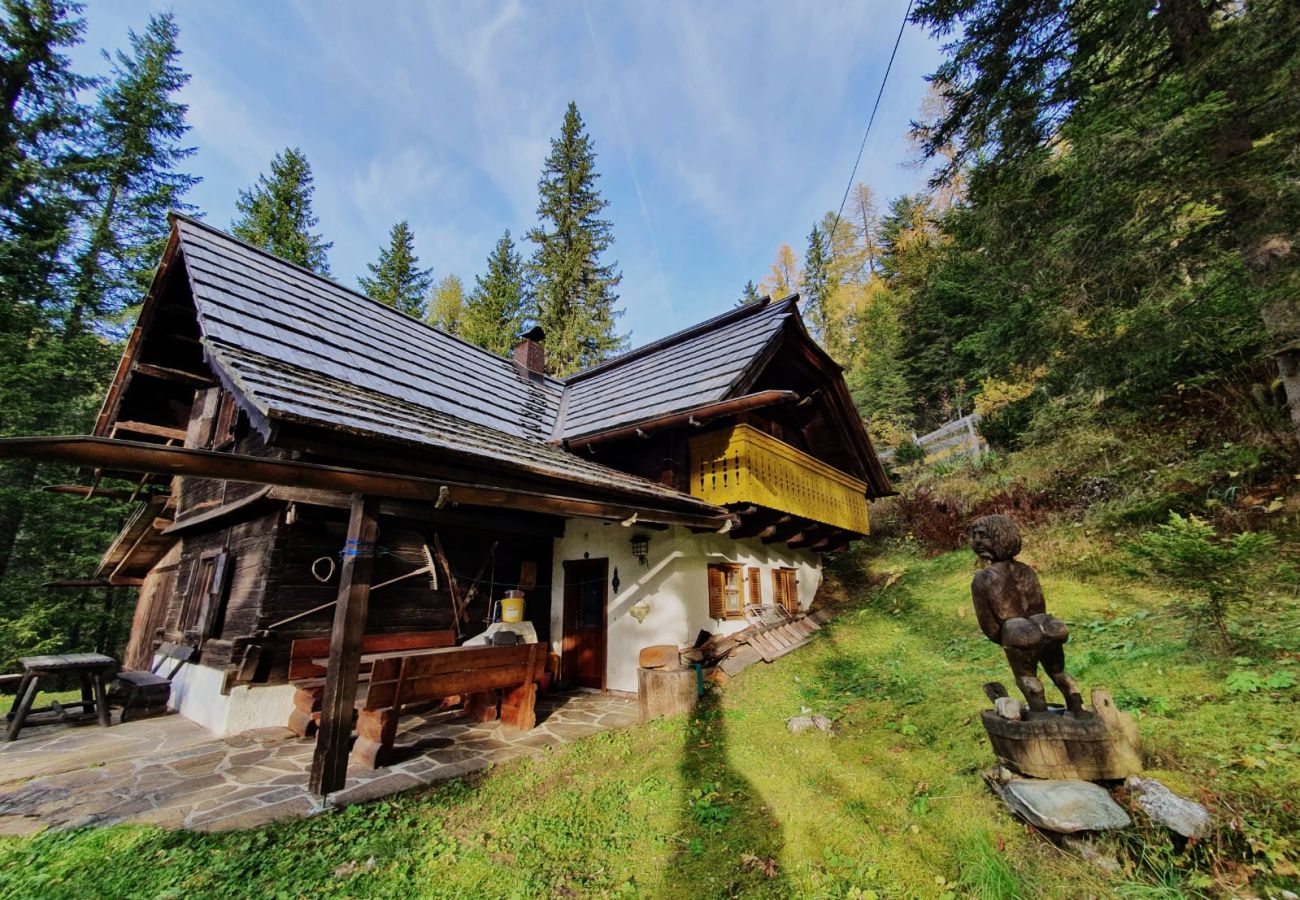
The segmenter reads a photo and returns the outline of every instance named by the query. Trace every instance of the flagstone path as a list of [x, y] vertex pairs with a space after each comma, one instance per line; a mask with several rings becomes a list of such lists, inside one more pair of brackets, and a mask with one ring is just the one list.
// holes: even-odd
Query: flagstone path
[[[109, 727], [53, 725], [25, 728], [17, 741], [0, 745], [0, 835], [28, 834], [42, 829], [132, 823], [201, 830], [247, 828], [310, 814], [320, 808], [305, 786], [315, 743], [283, 728], [260, 729], [221, 739], [181, 716], [172, 715]], [[344, 789], [330, 797], [332, 806], [355, 803], [466, 774], [612, 728], [625, 727], [637, 721], [636, 701], [592, 693], [576, 692], [540, 696], [537, 703], [538, 726], [529, 732], [510, 732], [497, 723], [474, 723], [457, 710], [403, 718], [397, 741], [397, 762], [372, 771], [352, 766]]]

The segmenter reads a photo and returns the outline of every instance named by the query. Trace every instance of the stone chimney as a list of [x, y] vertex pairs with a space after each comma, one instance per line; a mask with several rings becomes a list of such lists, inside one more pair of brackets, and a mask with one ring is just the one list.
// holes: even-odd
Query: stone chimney
[[513, 361], [521, 368], [537, 374], [543, 374], [545, 369], [544, 332], [540, 326], [536, 326], [522, 336], [513, 351]]

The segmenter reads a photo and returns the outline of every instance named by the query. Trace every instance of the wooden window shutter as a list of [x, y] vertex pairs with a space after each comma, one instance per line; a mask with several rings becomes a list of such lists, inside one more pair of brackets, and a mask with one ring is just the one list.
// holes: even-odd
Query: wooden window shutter
[[774, 603], [782, 606], [792, 613], [798, 610], [797, 570], [789, 568], [779, 568], [773, 570]]
[[748, 569], [748, 595], [747, 603], [751, 606], [763, 606], [761, 584], [761, 569], [755, 566]]
[[711, 618], [719, 619], [726, 618], [724, 592], [724, 573], [720, 566], [708, 565], [708, 590], [709, 614]]
[[222, 614], [233, 571], [233, 556], [227, 551], [206, 551], [196, 563], [188, 588], [179, 623], [180, 631], [200, 637], [212, 636], [220, 631]]
[[229, 551], [222, 551], [215, 558], [211, 580], [202, 600], [197, 624], [203, 637], [219, 637], [223, 625], [224, 609], [232, 577], [234, 557]]

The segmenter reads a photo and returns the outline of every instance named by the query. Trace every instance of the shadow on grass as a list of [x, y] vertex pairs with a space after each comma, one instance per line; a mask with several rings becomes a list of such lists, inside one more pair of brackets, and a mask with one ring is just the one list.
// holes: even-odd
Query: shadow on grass
[[727, 732], [721, 701], [721, 692], [709, 686], [686, 724], [679, 766], [683, 794], [677, 834], [679, 846], [664, 877], [664, 897], [790, 896], [790, 887], [777, 862], [784, 844], [782, 825], [765, 805], [755, 787], [728, 763]]

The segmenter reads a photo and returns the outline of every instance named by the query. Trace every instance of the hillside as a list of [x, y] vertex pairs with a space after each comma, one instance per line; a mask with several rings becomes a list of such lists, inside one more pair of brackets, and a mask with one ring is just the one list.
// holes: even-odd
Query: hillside
[[[1300, 779], [1295, 680], [1268, 678], [1294, 671], [1295, 653], [1238, 659], [1193, 648], [1173, 596], [1119, 573], [1115, 551], [1067, 525], [1028, 532], [1024, 558], [1041, 568], [1050, 607], [1074, 626], [1067, 660], [1084, 687], [1107, 686], [1138, 717], [1149, 773], [1213, 809], [1223, 827], [1216, 840], [1177, 856], [1164, 832], [1143, 826], [1102, 843], [1119, 867], [1110, 874], [1044, 841], [1007, 815], [979, 778], [992, 760], [978, 721], [982, 682], [1004, 676], [1002, 655], [980, 635], [968, 607], [973, 558], [964, 549], [928, 558], [914, 539], [841, 560], [826, 596], [840, 604], [837, 617], [808, 647], [710, 692], [692, 721], [661, 721], [607, 734], [472, 778], [291, 824], [217, 836], [123, 827], [0, 840], [0, 897], [246, 897], [252, 883], [266, 896], [602, 896], [1035, 897], [1212, 895], [1295, 883], [1300, 821], [1291, 789]], [[834, 719], [835, 733], [788, 734], [784, 720], [806, 708]], [[1269, 628], [1280, 642], [1295, 639], [1294, 589], [1279, 601]]]

